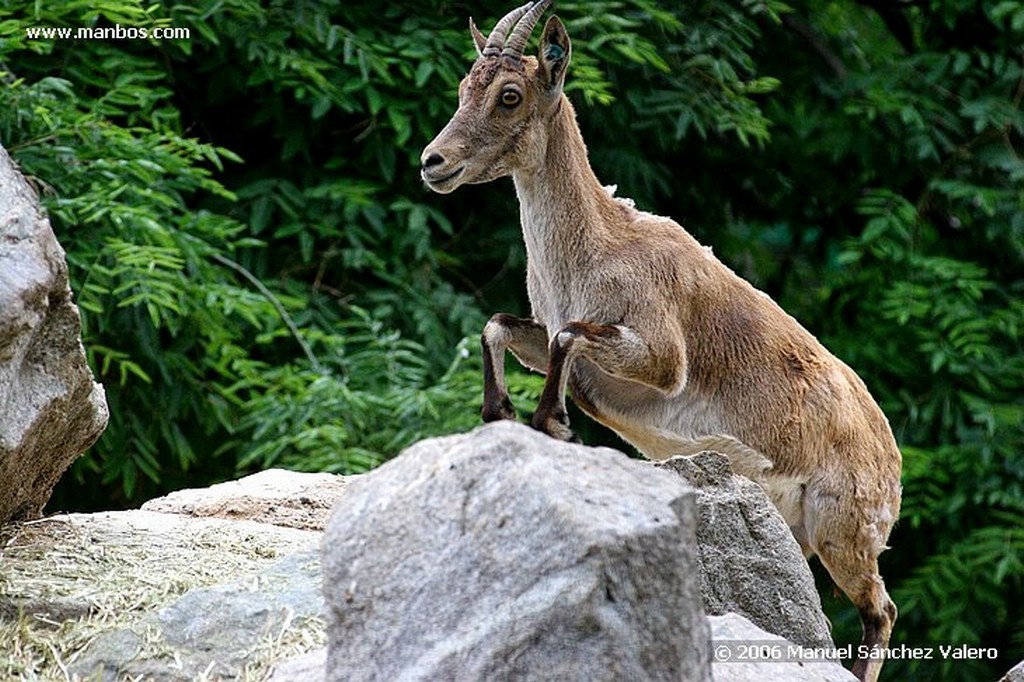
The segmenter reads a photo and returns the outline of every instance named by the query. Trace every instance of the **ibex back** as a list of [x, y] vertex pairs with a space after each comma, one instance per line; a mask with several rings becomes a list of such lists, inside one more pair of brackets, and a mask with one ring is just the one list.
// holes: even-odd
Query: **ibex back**
[[[512, 10], [486, 38], [469, 22], [479, 56], [459, 88], [459, 107], [450, 122], [422, 154], [422, 178], [435, 192], [448, 193], [465, 183], [484, 183], [511, 174], [516, 188], [528, 260], [527, 279], [532, 319], [496, 314], [484, 328], [484, 420], [516, 418], [505, 384], [504, 355], [508, 349], [527, 367], [546, 374], [546, 383], [531, 425], [561, 440], [573, 439], [564, 403], [567, 388], [581, 409], [655, 460], [712, 448], [729, 455], [736, 470], [760, 482], [778, 508], [808, 557], [816, 553], [835, 581], [860, 610], [866, 647], [886, 647], [898, 611], [886, 592], [877, 563], [899, 511], [901, 457], [887, 421], [860, 378], [772, 300], [732, 272], [674, 221], [640, 211], [602, 186], [591, 169], [572, 105], [562, 90], [572, 48], [563, 24], [554, 16], [544, 26], [538, 57], [523, 56], [524, 46], [549, 0]], [[853, 671], [863, 680], [876, 680], [882, 663], [878, 654], [857, 659]]]

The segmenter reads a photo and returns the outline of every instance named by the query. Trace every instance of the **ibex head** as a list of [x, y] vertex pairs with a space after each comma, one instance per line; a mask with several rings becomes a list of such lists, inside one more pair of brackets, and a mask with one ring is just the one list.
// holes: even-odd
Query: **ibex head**
[[479, 56], [459, 88], [459, 106], [451, 121], [423, 151], [421, 177], [432, 190], [446, 194], [467, 183], [483, 183], [538, 164], [545, 153], [547, 137], [546, 122], [558, 108], [571, 50], [569, 38], [561, 21], [553, 15], [544, 26], [539, 57], [523, 56], [523, 50], [538, 20], [552, 0], [541, 0], [517, 8], [502, 18], [486, 39], [470, 19], [470, 27]]

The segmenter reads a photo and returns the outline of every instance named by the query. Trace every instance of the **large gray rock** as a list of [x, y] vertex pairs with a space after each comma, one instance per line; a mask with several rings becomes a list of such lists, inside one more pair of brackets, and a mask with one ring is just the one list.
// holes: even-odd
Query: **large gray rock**
[[6, 151], [0, 147], [0, 482], [0, 522], [38, 517], [62, 473], [100, 436], [109, 418], [103, 388], [93, 380], [80, 339], [80, 317], [72, 299], [64, 254], [39, 206], [37, 197], [13, 164]]
[[710, 680], [707, 620], [702, 611], [696, 576], [693, 494], [680, 479], [607, 449], [559, 443], [522, 425], [507, 422], [484, 426], [468, 434], [420, 442], [387, 464], [351, 483], [332, 514], [324, 539], [324, 587], [328, 616], [328, 680], [472, 680], [495, 679], [619, 680]]
[[676, 457], [656, 464], [660, 468], [677, 473], [696, 489], [698, 515], [697, 534], [700, 568], [699, 575], [705, 610], [710, 616], [732, 612], [742, 614], [765, 630], [795, 643], [813, 647], [833, 647], [829, 625], [823, 613], [812, 574], [799, 546], [784, 520], [758, 485], [733, 473], [725, 456], [713, 451], [686, 457]]

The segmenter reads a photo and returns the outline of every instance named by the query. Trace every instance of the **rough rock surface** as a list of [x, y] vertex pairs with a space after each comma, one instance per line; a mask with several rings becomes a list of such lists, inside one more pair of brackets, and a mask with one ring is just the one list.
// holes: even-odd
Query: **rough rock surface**
[[93, 380], [80, 339], [80, 317], [72, 299], [64, 254], [39, 206], [36, 196], [14, 165], [4, 149], [0, 147], [0, 482], [0, 522], [38, 518], [62, 472], [98, 438], [107, 424], [108, 414], [103, 388]]
[[702, 611], [695, 570], [693, 494], [680, 479], [611, 450], [559, 443], [522, 425], [507, 422], [488, 425], [467, 434], [423, 441], [349, 486], [334, 511], [324, 539], [324, 587], [328, 616], [328, 680], [399, 679], [710, 680], [707, 621]]
[[143, 510], [203, 517], [213, 517], [231, 519], [247, 519], [275, 525], [310, 530], [324, 530], [331, 510], [346, 485], [346, 477], [323, 473], [301, 473], [278, 469], [270, 469], [244, 478], [215, 485], [208, 488], [179, 490], [164, 497], [151, 500], [142, 505]]
[[324, 682], [327, 659], [327, 647], [322, 647], [296, 657], [282, 661], [275, 666], [268, 678], [268, 682]]
[[[576, 655], [592, 659], [577, 677], [621, 679], [635, 672], [624, 667], [660, 663], [685, 648], [688, 654], [710, 656], [706, 620], [668, 614], [673, 605], [697, 603], [693, 530], [679, 520], [693, 517], [691, 492], [675, 477], [612, 451], [564, 445], [512, 424], [490, 426], [473, 434], [423, 442], [382, 470], [401, 494], [385, 498], [367, 494], [378, 484], [331, 476], [274, 470], [203, 490], [184, 491], [147, 504], [148, 510], [61, 516], [0, 527], [0, 642], [5, 642], [0, 674], [29, 679], [144, 679], [148, 680], [253, 679], [323, 682], [327, 657], [324, 594], [353, 598], [342, 614], [370, 626], [382, 617], [401, 619], [395, 637], [436, 635], [429, 653], [405, 661], [449, 680], [442, 664], [451, 660], [456, 679], [479, 677], [472, 654], [457, 660], [457, 654], [492, 635], [505, 644], [499, 661], [526, 664], [532, 646], [527, 633], [536, 632], [540, 643], [566, 644], [552, 655], [576, 672]], [[849, 675], [835, 666], [710, 661], [714, 680], [849, 680]], [[713, 641], [773, 642], [778, 639], [737, 616], [710, 617]], [[322, 581], [319, 552], [337, 556], [338, 534], [347, 551], [355, 552], [356, 582]], [[387, 666], [400, 665], [410, 648], [377, 649], [386, 631], [372, 632], [363, 648]], [[322, 550], [317, 515], [338, 494], [341, 519]], [[601, 637], [633, 655], [630, 661], [607, 664], [600, 647]], [[791, 551], [773, 546], [776, 534], [757, 534], [763, 556]], [[773, 579], [755, 589], [780, 595], [791, 588]], [[407, 587], [384, 592], [387, 576], [405, 576]], [[574, 679], [552, 665], [540, 678]], [[367, 535], [365, 542], [345, 531], [359, 526]], [[399, 509], [420, 509], [402, 523]], [[728, 515], [703, 519], [702, 523], [724, 523]], [[409, 611], [385, 611], [404, 600]], [[660, 679], [646, 670], [631, 679]], [[512, 571], [510, 561], [527, 565]]]
[[[4, 527], [0, 542], [0, 641], [11, 646], [0, 659], [0, 676], [28, 671], [27, 679], [65, 679], [69, 673], [91, 680], [122, 679], [171, 680], [224, 679], [262, 679], [276, 661], [322, 646], [325, 632], [319, 551], [322, 532], [257, 522], [237, 515], [230, 519], [141, 511], [64, 515]], [[302, 490], [312, 500], [323, 500], [337, 494], [337, 480], [320, 475], [270, 471], [237, 482], [237, 490], [244, 490], [253, 517], [267, 518], [267, 510], [279, 502], [275, 497], [284, 489]], [[198, 507], [207, 508], [224, 499], [223, 487], [204, 500], [200, 490], [189, 494]]]
[[322, 598], [320, 588], [320, 563], [318, 549], [310, 549], [287, 556], [250, 578], [191, 590], [167, 606], [127, 627], [107, 631], [94, 640], [69, 669], [70, 673], [86, 679], [139, 679], [181, 682], [200, 679], [242, 679], [261, 663], [260, 657], [274, 657], [274, 649], [286, 636], [316, 642], [322, 627]]
[[[318, 546], [320, 534], [245, 521], [233, 522], [217, 519], [199, 519], [141, 511], [122, 511], [57, 516], [5, 529], [11, 536], [0, 549], [0, 617], [18, 614], [57, 621], [78, 616], [167, 603], [191, 585], [204, 585], [250, 575], [287, 553]], [[94, 582], [98, 583], [85, 590], [83, 586]]]
[[787, 525], [760, 487], [749, 480], [733, 474], [727, 458], [719, 453], [706, 452], [687, 457], [676, 457], [657, 464], [659, 468], [678, 473], [695, 488], [698, 514], [697, 537], [701, 569], [699, 573], [705, 611], [711, 616], [732, 612], [741, 614], [765, 630], [798, 644], [814, 647], [833, 647], [829, 625], [824, 615], [811, 571]]
[[[856, 682], [854, 675], [834, 661], [824, 659], [825, 655], [831, 653], [832, 647], [815, 650], [799, 648], [800, 654], [795, 654], [791, 642], [765, 631], [738, 614], [729, 614], [709, 616], [712, 640], [712, 671], [714, 682], [763, 682], [768, 679], [774, 682]], [[765, 652], [766, 661], [759, 661], [749, 655], [751, 647]]]
[[[742, 616], [730, 613], [709, 617], [712, 646], [711, 673], [715, 682], [836, 682], [855, 682], [856, 678], [847, 670], [831, 660], [813, 660], [815, 653], [811, 652], [801, 661], [790, 653], [792, 643], [777, 636], [766, 632]], [[269, 678], [269, 682], [323, 682], [328, 650], [324, 647], [277, 664]], [[758, 662], [754, 660], [736, 660], [751, 647], [765, 648], [774, 646], [784, 660]], [[1006, 677], [1000, 682], [1022, 682], [1023, 678]]]

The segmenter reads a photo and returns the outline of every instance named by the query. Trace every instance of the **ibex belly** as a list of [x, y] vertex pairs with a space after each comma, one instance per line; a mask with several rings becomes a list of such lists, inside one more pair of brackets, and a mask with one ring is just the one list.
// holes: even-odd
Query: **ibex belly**
[[569, 384], [575, 402], [583, 411], [615, 431], [648, 458], [658, 460], [678, 455], [688, 455], [707, 450], [721, 451], [735, 461], [733, 469], [753, 478], [771, 467], [770, 461], [731, 433], [723, 416], [716, 406], [687, 392], [670, 399], [654, 389], [634, 382], [620, 380], [605, 373], [586, 360], [581, 360], [573, 369]]
[[803, 501], [806, 479], [798, 476], [772, 474], [772, 461], [731, 433], [724, 419], [716, 407], [685, 392], [679, 397], [668, 399], [653, 389], [611, 377], [586, 361], [581, 361], [573, 372], [569, 382], [575, 403], [596, 420], [612, 429], [649, 459], [661, 460], [676, 456], [686, 456], [705, 451], [715, 451], [727, 456], [734, 472], [759, 483], [802, 544], [804, 518]]

